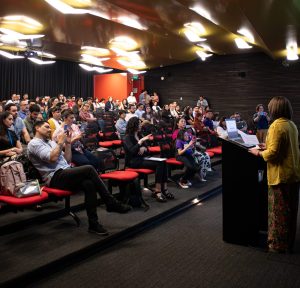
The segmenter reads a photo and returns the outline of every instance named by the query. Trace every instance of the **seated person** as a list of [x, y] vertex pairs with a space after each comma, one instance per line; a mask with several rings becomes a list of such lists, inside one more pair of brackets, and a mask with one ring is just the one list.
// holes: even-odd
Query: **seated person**
[[33, 126], [35, 121], [36, 121], [41, 109], [40, 110], [40, 106], [36, 104], [34, 104], [29, 106], [29, 115], [24, 119], [24, 123], [29, 134], [31, 139], [34, 137], [33, 130]]
[[[97, 172], [92, 166], [88, 165], [72, 168], [68, 164], [71, 160], [71, 137], [66, 133], [57, 134], [57, 143], [50, 140], [51, 131], [49, 123], [45, 121], [39, 121], [34, 124], [35, 136], [28, 144], [28, 154], [29, 158], [32, 163], [40, 173], [45, 182], [49, 187], [73, 191], [84, 191], [85, 195], [85, 201], [89, 224], [89, 232], [101, 235], [108, 235], [107, 230], [98, 222], [97, 209], [97, 193], [101, 196], [106, 206], [107, 211], [114, 211], [124, 213], [130, 210], [130, 206], [121, 204], [110, 194]], [[65, 152], [61, 151], [65, 146]]]
[[235, 112], [234, 115], [231, 116], [231, 118], [236, 120], [237, 129], [238, 129], [244, 132], [245, 134], [247, 131], [247, 124], [245, 120], [242, 120], [241, 116], [239, 112]]
[[223, 139], [227, 139], [228, 138], [228, 134], [225, 120], [226, 118], [227, 117], [222, 117], [217, 128], [217, 133], [219, 137]]
[[23, 152], [22, 145], [14, 131], [9, 130], [9, 129], [12, 125], [14, 120], [12, 114], [6, 111], [0, 114], [0, 161], [2, 158], [14, 156]]
[[60, 127], [61, 123], [61, 108], [58, 106], [53, 107], [53, 108], [51, 112], [52, 117], [49, 119], [48, 120], [49, 126], [50, 124], [51, 134], [51, 138], [56, 130]]
[[74, 124], [75, 116], [71, 109], [66, 109], [68, 110], [63, 111], [62, 115], [63, 121], [60, 127], [54, 133], [52, 139], [57, 142], [57, 137], [58, 135], [67, 131], [71, 134], [71, 145], [72, 157], [72, 161], [76, 166], [91, 165], [98, 171], [100, 170], [100, 163], [96, 156], [94, 156], [91, 152], [84, 148], [84, 146], [80, 140], [82, 138], [82, 134], [78, 126], [79, 125]]
[[145, 112], [143, 113], [141, 118], [143, 122], [144, 121], [146, 120], [148, 121], [152, 124], [153, 124], [154, 118], [153, 114], [152, 113], [151, 107], [149, 105], [145, 107]]
[[144, 158], [149, 155], [147, 146], [144, 141], [151, 139], [152, 135], [150, 134], [142, 138], [139, 137], [140, 127], [140, 122], [137, 117], [133, 117], [128, 121], [126, 131], [126, 135], [124, 139], [125, 159], [126, 166], [133, 168], [145, 168], [155, 170], [155, 190], [153, 195], [158, 202], [164, 202], [168, 199], [175, 199], [172, 193], [168, 191], [167, 182], [167, 167], [165, 161], [151, 161]]
[[123, 140], [125, 136], [127, 123], [125, 119], [126, 115], [125, 111], [123, 110], [122, 110], [118, 112], [119, 116], [119, 118], [116, 123], [115, 126], [116, 129], [119, 137], [122, 141]]
[[96, 123], [99, 128], [103, 131], [105, 127], [105, 124], [103, 119], [99, 119], [95, 118], [93, 114], [90, 111], [90, 105], [87, 103], [85, 103], [82, 107], [80, 113], [79, 112], [79, 116], [81, 120], [81, 121], [86, 122], [89, 127], [90, 125], [88, 124]]
[[197, 164], [194, 156], [193, 155], [194, 152], [193, 149], [195, 145], [196, 141], [195, 137], [190, 140], [190, 136], [188, 132], [182, 129], [178, 131], [176, 143], [177, 155], [176, 159], [181, 162], [183, 162], [186, 169], [184, 174], [178, 183], [181, 188], [188, 188], [193, 185], [192, 184], [190, 180], [193, 178], [194, 174], [199, 172], [200, 168]]

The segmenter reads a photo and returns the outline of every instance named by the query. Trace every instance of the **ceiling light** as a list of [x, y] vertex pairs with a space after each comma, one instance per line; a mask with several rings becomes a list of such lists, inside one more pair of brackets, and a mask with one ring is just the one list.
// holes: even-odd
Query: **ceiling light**
[[87, 13], [95, 16], [98, 17], [108, 20], [111, 20], [111, 17], [107, 14], [103, 12], [101, 12], [94, 10], [87, 10]]
[[36, 34], [26, 35], [15, 31], [10, 29], [4, 28], [0, 28], [0, 32], [2, 32], [4, 34], [14, 38], [15, 39], [21, 39], [25, 40], [26, 39], [35, 39], [44, 37], [44, 35], [40, 34]]
[[[142, 24], [141, 23], [134, 19], [130, 18], [126, 16], [121, 16], [123, 17], [118, 17], [116, 20], [124, 25], [135, 28], [141, 30], [146, 30], [149, 28], [142, 26]], [[114, 20], [113, 18], [112, 20]]]
[[31, 57], [32, 58], [29, 58], [27, 59], [34, 63], [39, 65], [43, 65], [52, 64], [56, 62], [57, 61], [44, 61], [40, 59]]
[[136, 48], [137, 46], [137, 42], [131, 38], [126, 36], [118, 36], [111, 40], [110, 43], [112, 48], [117, 48], [125, 50], [132, 50]]
[[197, 46], [201, 47], [205, 50], [208, 51], [213, 52], [213, 51], [209, 45], [205, 44], [200, 43], [202, 44], [197, 44]]
[[187, 28], [184, 32], [185, 36], [189, 39], [188, 40], [195, 43], [196, 42], [206, 41], [206, 39], [204, 38], [199, 37], [199, 35], [198, 35], [194, 32], [188, 29]]
[[64, 2], [69, 5], [73, 7], [80, 8], [84, 8], [91, 7], [92, 5], [92, 1], [90, 0], [62, 0], [62, 2]]
[[184, 26], [195, 33], [199, 35], [205, 34], [206, 32], [205, 28], [204, 27], [201, 23], [197, 22], [190, 22], [192, 23], [188, 23], [184, 24]]
[[190, 10], [192, 10], [201, 16], [215, 24], [218, 25], [217, 21], [212, 18], [208, 10], [207, 10], [201, 6], [199, 5], [193, 7], [189, 7]]
[[0, 35], [0, 41], [3, 42], [4, 45], [16, 47], [23, 48], [27, 47], [27, 43], [23, 41], [20, 41], [17, 39], [8, 35]]
[[101, 67], [93, 67], [93, 70], [99, 73], [105, 73], [113, 71], [113, 69], [105, 69]]
[[244, 40], [241, 38], [236, 38], [235, 41], [236, 44], [239, 49], [248, 49], [253, 47], [249, 45], [248, 44], [245, 40]]
[[147, 72], [145, 71], [139, 71], [134, 69], [128, 68], [127, 71], [128, 71], [132, 74], [142, 74]]
[[106, 56], [110, 54], [110, 51], [108, 49], [95, 47], [91, 46], [82, 46], [81, 49], [82, 50], [87, 54], [92, 54], [98, 56]]
[[80, 63], [79, 66], [85, 70], [90, 72], [93, 71], [100, 73], [106, 73], [111, 71], [114, 69], [105, 69], [101, 67], [87, 65], [82, 63]]
[[294, 61], [299, 59], [298, 55], [298, 51], [297, 42], [290, 42], [286, 45], [287, 53], [287, 60]]
[[60, 0], [45, 0], [47, 3], [59, 11], [64, 14], [84, 14], [88, 13], [88, 10], [84, 9], [80, 9], [74, 8], [71, 6], [67, 4]]
[[1, 55], [7, 58], [12, 59], [20, 59], [25, 57], [17, 55], [16, 55], [9, 53], [5, 51], [0, 50], [0, 55]]
[[1, 19], [1, 27], [6, 28], [12, 29], [19, 32], [28, 34], [31, 33], [35, 33], [43, 29], [43, 25], [39, 22], [32, 18], [22, 15], [8, 15], [10, 16], [6, 16]]
[[211, 56], [213, 55], [211, 54], [209, 54], [203, 51], [196, 51], [197, 54], [201, 59], [203, 61], [207, 60], [205, 59]]
[[121, 76], [127, 76], [127, 73], [120, 73]]
[[87, 54], [81, 54], [82, 59], [81, 60], [81, 61], [96, 65], [100, 66], [104, 66], [103, 65], [102, 61], [105, 61], [111, 58], [100, 58]]
[[91, 66], [81, 63], [78, 65], [85, 70], [88, 71], [93, 71], [93, 68]]
[[57, 57], [53, 54], [42, 51], [38, 51], [36, 52], [38, 56], [48, 58], [55, 58]]
[[237, 31], [237, 32], [242, 35], [246, 37], [247, 39], [248, 40], [253, 43], [255, 42], [253, 34], [246, 28], [242, 28]]

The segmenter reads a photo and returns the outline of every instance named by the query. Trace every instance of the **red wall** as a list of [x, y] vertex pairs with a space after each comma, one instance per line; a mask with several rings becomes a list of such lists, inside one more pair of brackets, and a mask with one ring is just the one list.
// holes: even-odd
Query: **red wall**
[[134, 93], [134, 96], [138, 97], [142, 89], [144, 89], [144, 75], [139, 75], [139, 80], [132, 80], [132, 75], [130, 74], [123, 75], [119, 74], [114, 74], [94, 75], [94, 98], [102, 99], [100, 98], [108, 99], [111, 95], [115, 99], [121, 100], [128, 97], [133, 88], [137, 88], [137, 93]]

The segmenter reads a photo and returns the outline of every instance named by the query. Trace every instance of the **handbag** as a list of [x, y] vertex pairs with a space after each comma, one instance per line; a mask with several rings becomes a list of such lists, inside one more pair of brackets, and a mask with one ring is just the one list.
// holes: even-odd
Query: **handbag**
[[19, 198], [23, 198], [32, 196], [37, 195], [41, 195], [41, 191], [40, 187], [39, 182], [38, 180], [34, 180], [32, 181], [28, 181], [22, 184], [18, 190], [15, 194], [15, 196]]

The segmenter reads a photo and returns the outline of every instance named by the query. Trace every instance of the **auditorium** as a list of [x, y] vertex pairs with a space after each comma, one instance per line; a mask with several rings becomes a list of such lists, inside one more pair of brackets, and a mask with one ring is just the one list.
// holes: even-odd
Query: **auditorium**
[[1, 0], [0, 12], [0, 244], [1, 250], [0, 287], [36, 287], [187, 288], [254, 288], [259, 287], [300, 288], [300, 218], [299, 214], [300, 152], [299, 140], [300, 114], [300, 72], [298, 40], [300, 36], [300, 0], [156, 0], [149, 2], [138, 0]]

